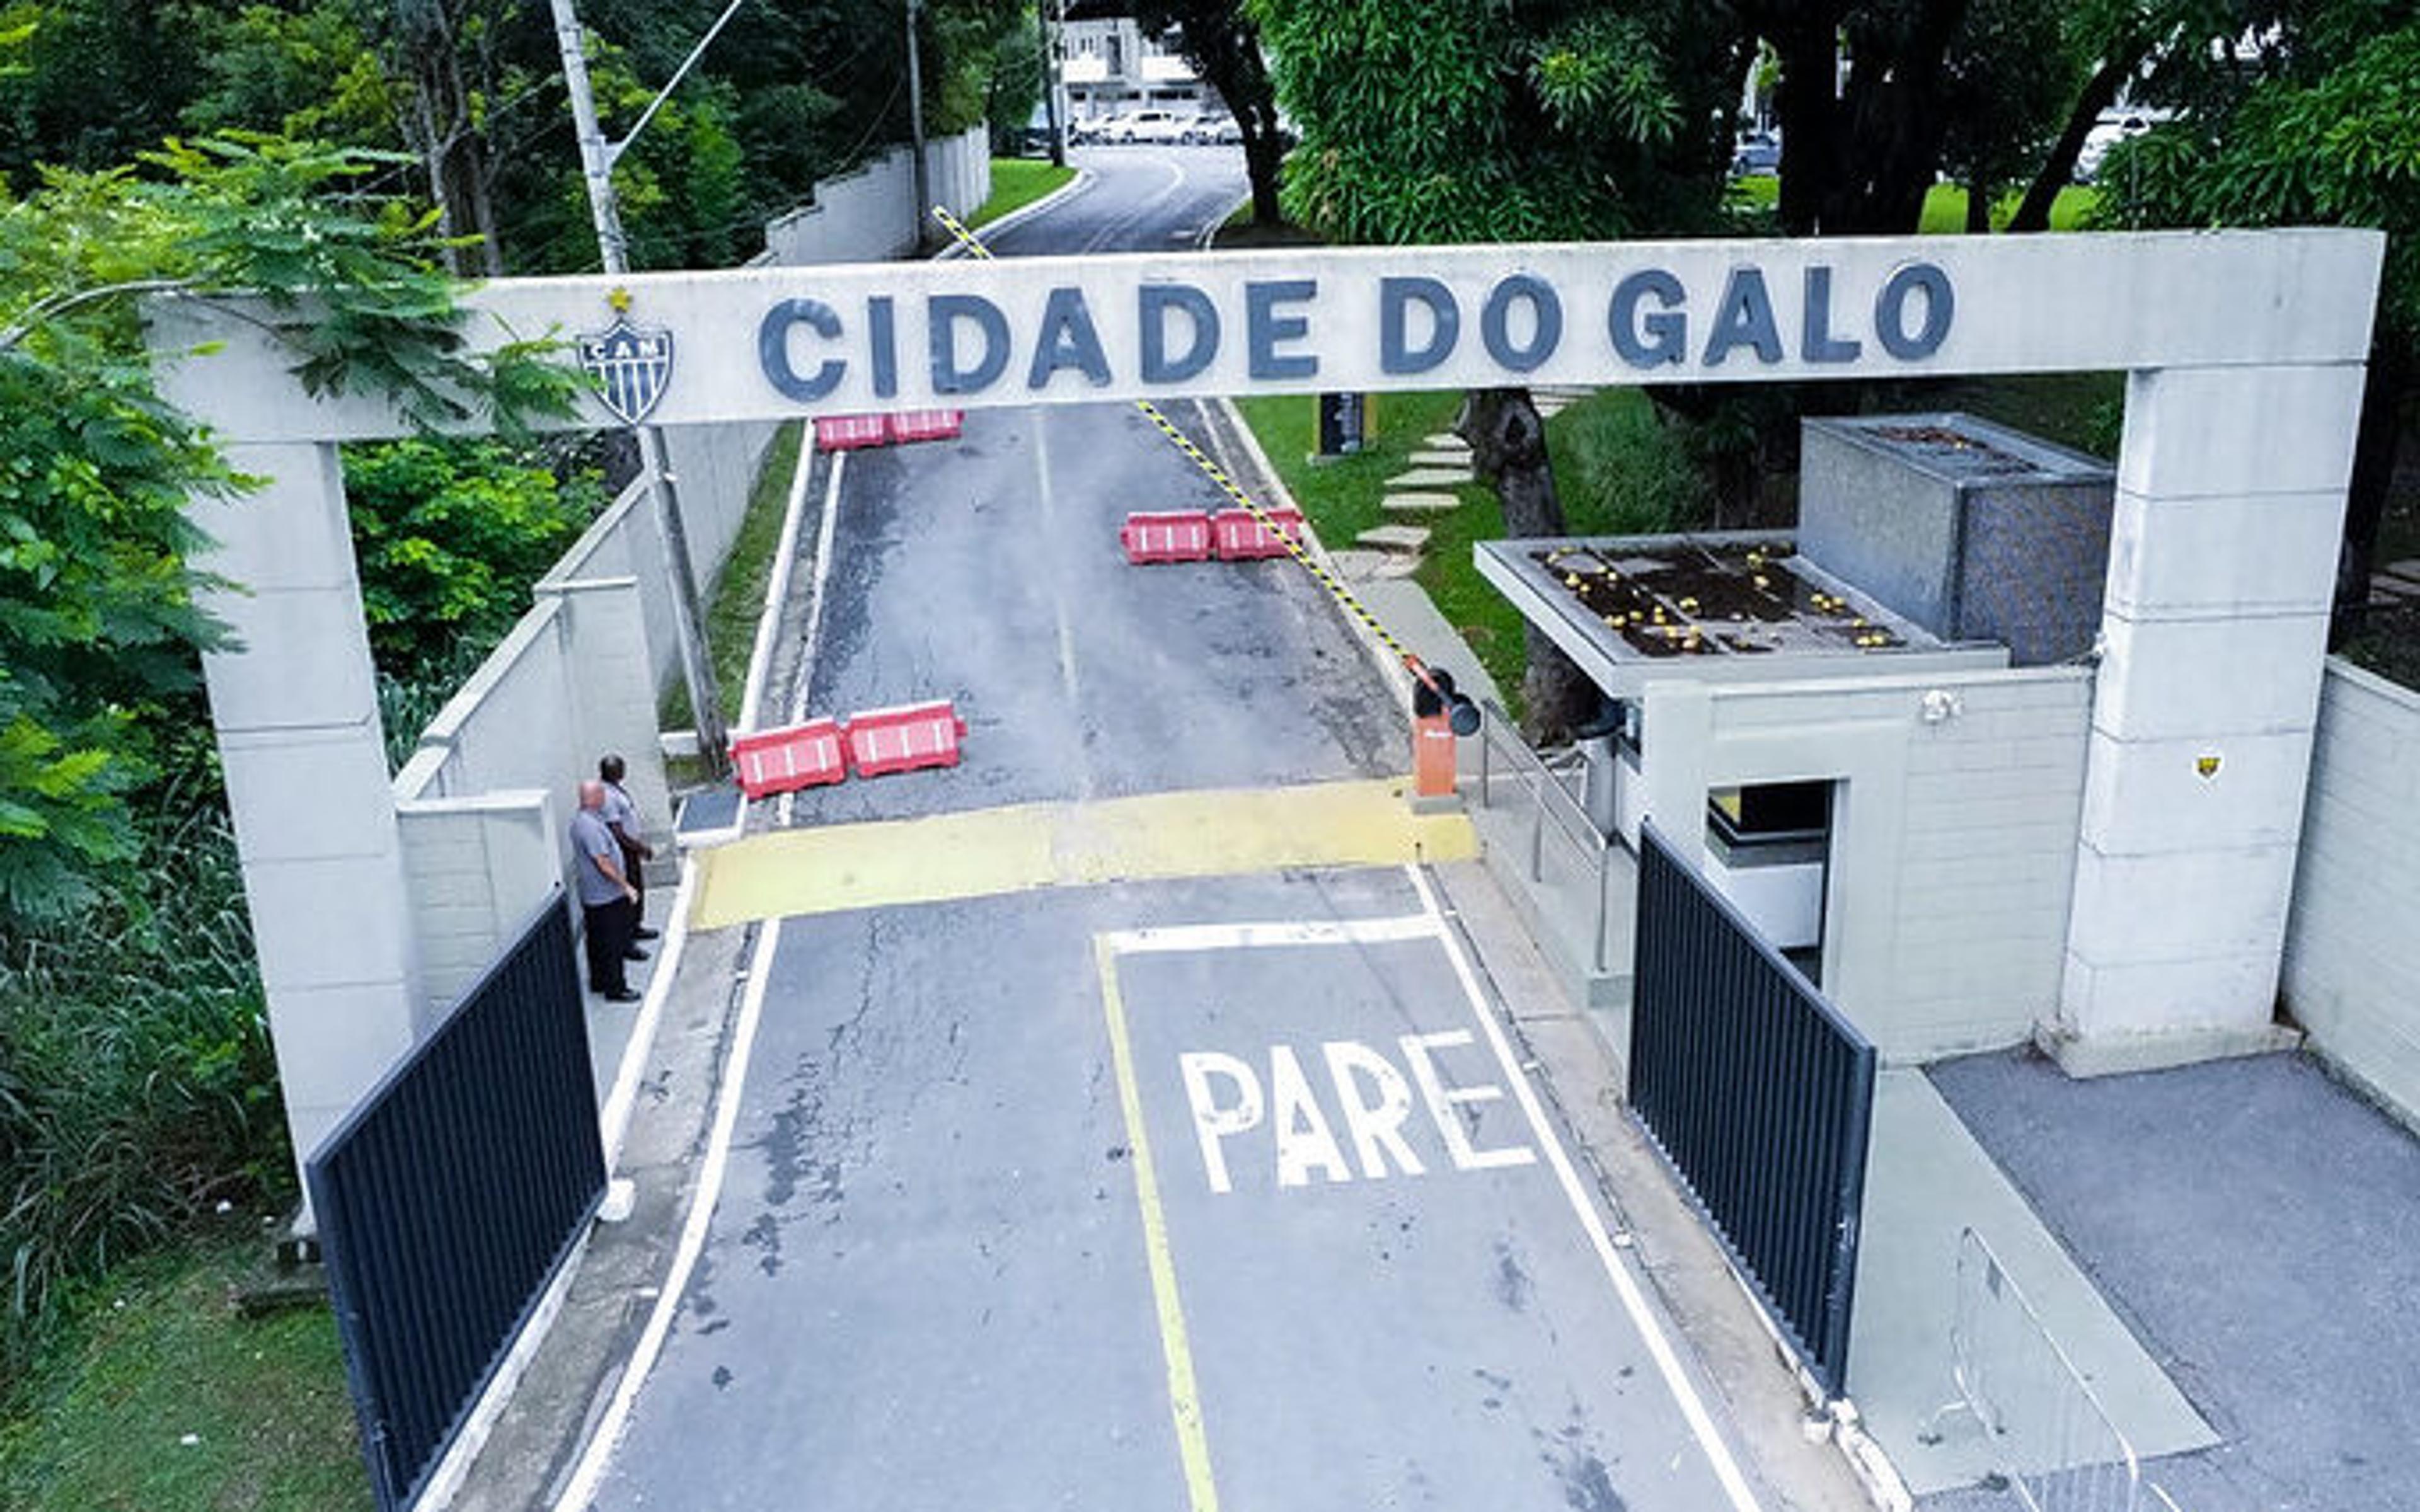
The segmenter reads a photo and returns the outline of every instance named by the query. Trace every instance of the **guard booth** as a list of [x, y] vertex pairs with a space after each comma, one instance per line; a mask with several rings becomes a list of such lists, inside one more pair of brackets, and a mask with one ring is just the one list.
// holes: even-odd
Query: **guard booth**
[[[1621, 1065], [1634, 1115], [1765, 1312], [1812, 1397], [1865, 1424], [1892, 1464], [1924, 1489], [1971, 1484], [1988, 1471], [2130, 1485], [2137, 1473], [2128, 1433], [2173, 1449], [2202, 1427], [2088, 1283], [2043, 1267], [2058, 1246], [1973, 1143], [1919, 1068], [1932, 1059], [2059, 1037], [2087, 902], [2097, 721], [2108, 700], [2109, 609], [2146, 545], [2125, 537], [2120, 480], [2107, 465], [1961, 414], [1918, 414], [1808, 422], [1799, 521], [1794, 532], [1491, 542], [1476, 548], [1481, 572], [1597, 684], [1609, 714], [1569, 757], [1540, 759], [1497, 718], [1472, 786], [1488, 856]], [[1978, 1443], [1944, 1443], [1938, 1409], [1953, 1391], [1987, 1422], [2009, 1356], [2058, 1352], [2019, 1295], [2036, 1282], [2087, 1300], [2066, 1319], [2128, 1385], [2079, 1448], [2024, 1417]], [[1996, 1259], [1980, 1292], [1976, 1258], [1995, 1243], [2030, 1256], [2022, 1283]], [[2204, 814], [2216, 814], [2211, 773], [2192, 762]], [[2274, 1042], [2248, 1027], [2238, 1048]]]

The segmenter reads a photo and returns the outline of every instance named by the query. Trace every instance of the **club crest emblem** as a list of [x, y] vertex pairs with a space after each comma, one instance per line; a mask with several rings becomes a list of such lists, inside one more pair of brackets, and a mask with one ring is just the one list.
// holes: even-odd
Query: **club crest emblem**
[[577, 337], [579, 364], [597, 382], [597, 394], [607, 409], [626, 425], [638, 425], [652, 411], [665, 389], [673, 364], [674, 340], [670, 331], [634, 326], [626, 315], [627, 299], [616, 301], [617, 319], [602, 332]]

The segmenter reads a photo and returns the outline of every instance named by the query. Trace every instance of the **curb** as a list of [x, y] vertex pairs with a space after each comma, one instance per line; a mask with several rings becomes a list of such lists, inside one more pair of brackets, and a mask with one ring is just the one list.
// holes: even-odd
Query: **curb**
[[[1097, 177], [1091, 169], [1078, 168], [1073, 178], [1046, 195], [971, 230], [980, 235], [1007, 230], [1029, 220], [1090, 189], [1097, 180]], [[950, 260], [965, 255], [963, 244], [954, 240], [932, 255], [931, 261]]]

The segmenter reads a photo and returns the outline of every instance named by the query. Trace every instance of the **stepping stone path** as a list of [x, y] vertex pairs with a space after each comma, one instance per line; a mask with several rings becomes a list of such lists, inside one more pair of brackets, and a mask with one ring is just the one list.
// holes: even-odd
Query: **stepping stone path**
[[1414, 452], [1407, 460], [1415, 467], [1432, 467], [1467, 470], [1470, 466], [1470, 455], [1466, 449], [1462, 451], [1440, 450]]
[[1550, 417], [1567, 408], [1578, 399], [1588, 397], [1593, 391], [1585, 387], [1562, 386], [1535, 387], [1531, 392], [1532, 401], [1542, 417]]
[[1387, 486], [1389, 491], [1442, 489], [1474, 482], [1474, 476], [1466, 467], [1455, 468], [1424, 467], [1388, 479]]
[[1394, 551], [1347, 549], [1331, 553], [1330, 559], [1338, 575], [1349, 583], [1405, 578], [1413, 574], [1420, 563], [1419, 556]]
[[1435, 450], [1459, 453], [1466, 455], [1469, 451], [1468, 441], [1456, 433], [1448, 432], [1430, 435], [1424, 439], [1424, 445]]
[[1410, 491], [1390, 493], [1382, 500], [1382, 508], [1389, 514], [1411, 515], [1430, 514], [1450, 512], [1461, 506], [1461, 500], [1456, 494], [1443, 492]]
[[1406, 554], [1416, 558], [1425, 548], [1433, 532], [1423, 527], [1395, 524], [1376, 527], [1361, 532], [1356, 538], [1357, 546], [1373, 550]]

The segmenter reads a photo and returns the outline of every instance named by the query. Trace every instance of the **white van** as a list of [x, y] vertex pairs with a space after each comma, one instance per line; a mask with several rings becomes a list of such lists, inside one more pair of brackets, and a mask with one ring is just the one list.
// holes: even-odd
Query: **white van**
[[1137, 111], [1122, 116], [1112, 123], [1107, 141], [1123, 144], [1150, 143], [1173, 143], [1180, 139], [1189, 122], [1171, 110], [1152, 108]]

